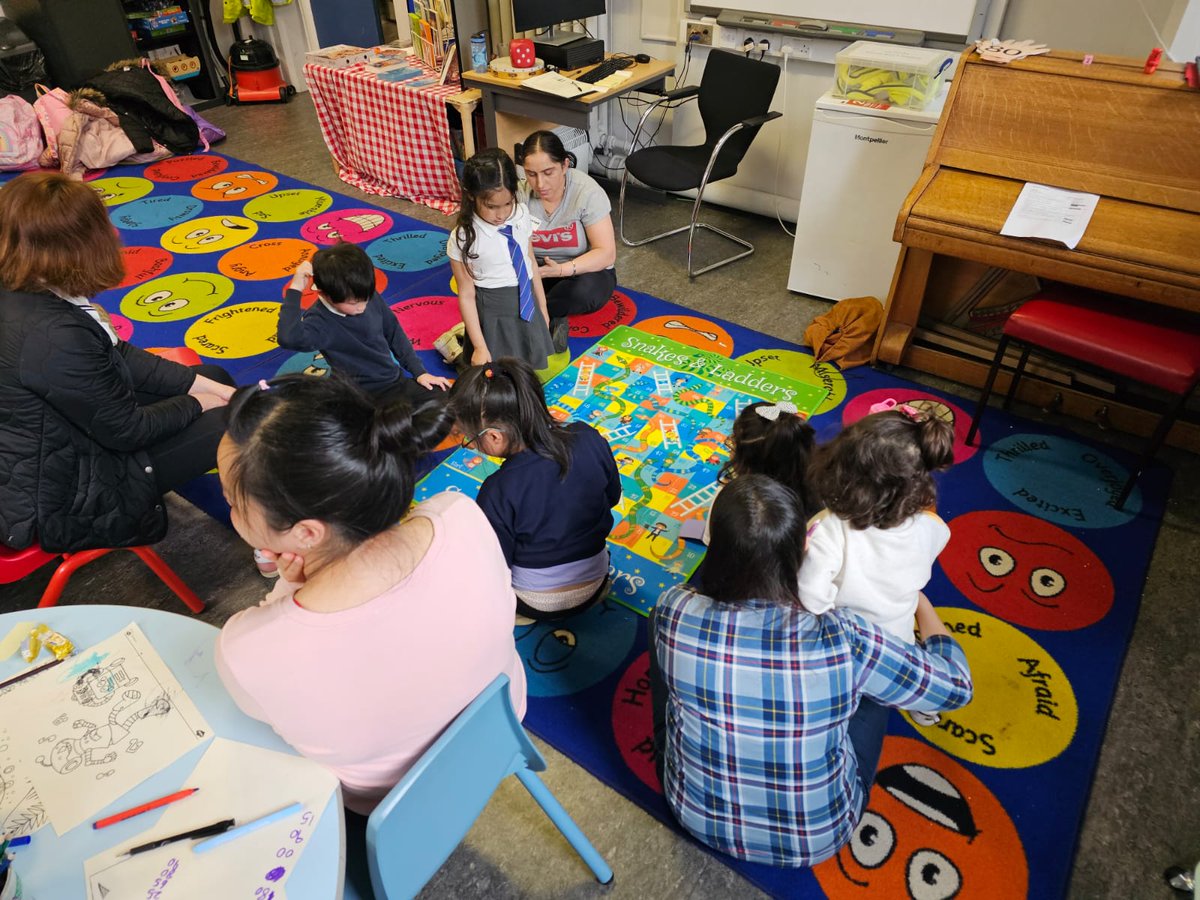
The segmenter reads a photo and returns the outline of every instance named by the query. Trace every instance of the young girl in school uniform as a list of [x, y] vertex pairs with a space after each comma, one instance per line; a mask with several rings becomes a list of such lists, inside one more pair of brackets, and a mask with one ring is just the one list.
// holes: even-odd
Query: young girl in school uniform
[[544, 369], [553, 351], [546, 300], [537, 265], [530, 248], [533, 224], [526, 206], [517, 202], [517, 177], [514, 163], [503, 150], [490, 149], [479, 152], [465, 163], [461, 179], [462, 197], [457, 223], [448, 240], [447, 250], [458, 288], [460, 310], [466, 330], [463, 359], [471, 365], [480, 365], [502, 357], [515, 357], [528, 363], [534, 369]]
[[609, 564], [606, 538], [613, 525], [611, 510], [621, 499], [621, 481], [609, 444], [593, 427], [580, 421], [562, 425], [549, 414], [537, 375], [525, 362], [512, 358], [502, 358], [465, 372], [451, 391], [451, 403], [465, 446], [504, 459], [502, 466], [485, 480], [476, 499], [494, 529], [511, 572], [519, 612], [531, 618], [554, 618], [573, 613], [597, 599], [607, 579]]
[[[816, 451], [810, 475], [816, 494], [826, 507], [809, 521], [805, 560], [799, 574], [799, 594], [804, 607], [817, 615], [835, 608], [852, 611], [911, 644], [915, 641], [914, 616], [920, 594], [931, 576], [933, 563], [948, 541], [951, 531], [934, 510], [937, 495], [932, 473], [949, 467], [953, 461], [953, 428], [944, 420], [907, 405], [886, 401], [873, 407], [871, 414], [845, 428], [834, 440]], [[937, 718], [913, 714], [919, 724], [933, 724]]]

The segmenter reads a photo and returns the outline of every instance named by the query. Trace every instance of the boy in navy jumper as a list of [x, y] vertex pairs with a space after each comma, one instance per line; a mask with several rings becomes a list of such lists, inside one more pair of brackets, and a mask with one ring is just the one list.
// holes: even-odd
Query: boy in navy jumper
[[[311, 262], [303, 262], [297, 269], [285, 295], [278, 324], [278, 342], [281, 347], [298, 351], [320, 351], [334, 370], [348, 376], [382, 402], [402, 397], [414, 406], [441, 395], [451, 384], [448, 379], [428, 374], [392, 311], [386, 306], [374, 288], [374, 267], [366, 253], [357, 245], [343, 242], [316, 252]], [[301, 295], [312, 282], [320, 298], [308, 311], [301, 311]]]

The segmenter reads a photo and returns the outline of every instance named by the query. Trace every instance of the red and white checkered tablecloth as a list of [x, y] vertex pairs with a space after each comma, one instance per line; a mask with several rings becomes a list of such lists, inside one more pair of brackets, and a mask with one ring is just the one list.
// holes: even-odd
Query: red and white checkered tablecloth
[[[460, 207], [460, 189], [452, 154], [445, 98], [460, 92], [457, 86], [428, 85], [413, 87], [406, 83], [383, 81], [363, 64], [338, 69], [310, 63], [303, 68], [314, 103], [324, 140], [338, 167], [338, 176], [345, 182], [373, 195], [402, 197], [452, 215]], [[408, 64], [436, 80], [438, 75], [414, 60]]]

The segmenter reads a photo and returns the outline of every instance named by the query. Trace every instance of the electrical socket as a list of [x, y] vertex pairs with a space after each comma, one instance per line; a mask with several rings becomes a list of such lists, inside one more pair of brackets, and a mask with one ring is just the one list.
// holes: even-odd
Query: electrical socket
[[712, 30], [710, 26], [705, 24], [688, 22], [685, 39], [687, 43], [696, 43], [708, 46], [712, 46]]

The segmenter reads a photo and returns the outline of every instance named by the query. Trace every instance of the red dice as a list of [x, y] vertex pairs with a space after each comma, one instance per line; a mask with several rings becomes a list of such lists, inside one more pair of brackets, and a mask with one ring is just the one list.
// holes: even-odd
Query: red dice
[[510, 57], [511, 65], [515, 68], [522, 69], [531, 68], [535, 65], [536, 59], [533, 42], [528, 39], [515, 39], [510, 42]]

